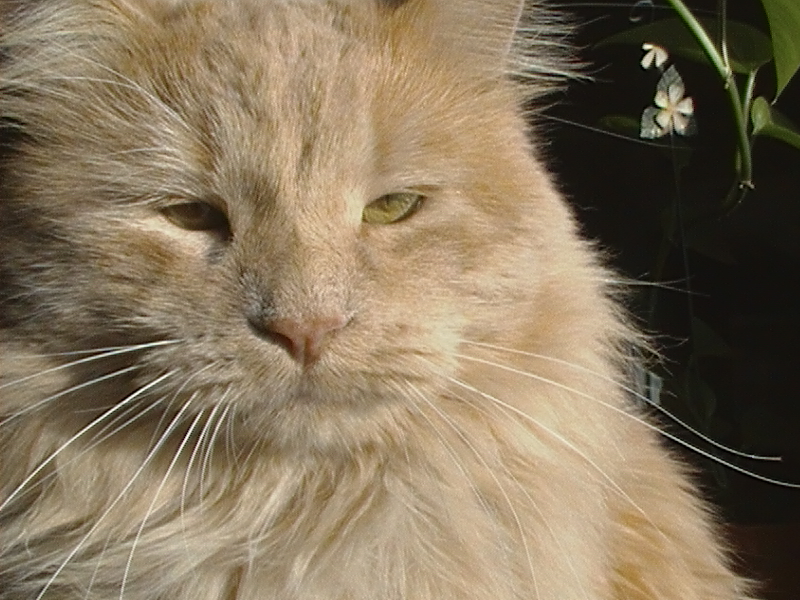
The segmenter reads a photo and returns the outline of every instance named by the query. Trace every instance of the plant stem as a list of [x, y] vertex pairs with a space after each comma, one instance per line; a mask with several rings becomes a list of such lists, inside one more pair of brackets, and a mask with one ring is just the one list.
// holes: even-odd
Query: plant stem
[[730, 64], [728, 52], [727, 35], [727, 0], [718, 0], [719, 28], [719, 38], [723, 61], [727, 72], [730, 72]]
[[[747, 118], [734, 76], [726, 61], [702, 25], [695, 17], [682, 0], [667, 0], [696, 38], [712, 64], [722, 78], [732, 109], [736, 127], [740, 162], [738, 169], [739, 179], [739, 187], [743, 189], [749, 189], [753, 188], [752, 177], [752, 158], [748, 131]], [[750, 105], [749, 98], [745, 98], [745, 104]], [[750, 93], [750, 85], [747, 92]]]

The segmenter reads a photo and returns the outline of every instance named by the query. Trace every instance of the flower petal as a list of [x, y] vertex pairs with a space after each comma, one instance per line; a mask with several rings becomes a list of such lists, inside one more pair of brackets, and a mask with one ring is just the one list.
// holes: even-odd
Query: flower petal
[[665, 109], [658, 112], [655, 116], [655, 120], [658, 125], [662, 129], [666, 132], [672, 131], [673, 115], [674, 117], [673, 110]]
[[655, 64], [658, 68], [662, 67], [664, 63], [668, 60], [669, 56], [667, 51], [661, 47], [657, 46], [654, 48], [655, 56]]
[[675, 111], [683, 115], [690, 116], [694, 114], [694, 108], [693, 99], [690, 97], [685, 97], [678, 102], [675, 106]]
[[655, 139], [664, 136], [666, 133], [656, 122], [655, 118], [660, 111], [655, 106], [650, 106], [643, 111], [640, 124], [640, 137], [644, 139]]
[[679, 80], [671, 84], [668, 88], [668, 93], [670, 104], [676, 104], [681, 101], [684, 96], [685, 92], [685, 87], [682, 81]]
[[682, 135], [686, 135], [689, 125], [689, 118], [677, 112], [672, 115], [672, 125], [676, 133]]

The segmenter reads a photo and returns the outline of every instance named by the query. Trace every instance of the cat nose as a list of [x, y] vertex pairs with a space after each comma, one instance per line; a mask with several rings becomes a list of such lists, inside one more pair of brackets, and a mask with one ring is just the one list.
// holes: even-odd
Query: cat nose
[[341, 329], [350, 321], [344, 314], [336, 316], [316, 317], [303, 320], [288, 318], [275, 319], [265, 323], [262, 329], [263, 335], [286, 350], [295, 361], [306, 367], [310, 366], [319, 360], [324, 349], [332, 334]]

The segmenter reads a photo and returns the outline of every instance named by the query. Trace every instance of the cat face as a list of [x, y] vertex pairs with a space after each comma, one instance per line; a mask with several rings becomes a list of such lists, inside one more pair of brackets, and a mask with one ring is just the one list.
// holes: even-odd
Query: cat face
[[[567, 278], [574, 268], [569, 219], [523, 139], [518, 90], [484, 65], [491, 53], [465, 62], [463, 49], [431, 32], [423, 1], [397, 7], [374, 3], [272, 3], [244, 2], [64, 2], [31, 18], [44, 36], [51, 21], [89, 30], [35, 49], [39, 60], [8, 64], [6, 78], [21, 91], [3, 104], [9, 122], [19, 127], [23, 135], [5, 166], [0, 269], [7, 336], [34, 342], [52, 354], [124, 347], [135, 349], [79, 365], [76, 381], [108, 377], [117, 403], [134, 397], [158, 414], [185, 406], [192, 412], [230, 406], [245, 432], [283, 445], [363, 444], [402, 435], [402, 424], [421, 398], [441, 393], [463, 368], [457, 357], [463, 340], [533, 349], [571, 312], [569, 294], [551, 292], [554, 274]], [[87, 409], [107, 407], [110, 398], [74, 392], [62, 399]]]

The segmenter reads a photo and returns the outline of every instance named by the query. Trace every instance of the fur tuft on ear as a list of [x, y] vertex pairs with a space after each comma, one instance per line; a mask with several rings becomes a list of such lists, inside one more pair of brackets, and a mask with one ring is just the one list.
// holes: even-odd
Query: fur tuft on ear
[[421, 31], [444, 51], [489, 73], [504, 75], [525, 81], [532, 97], [551, 91], [555, 84], [567, 78], [579, 76], [568, 40], [571, 29], [568, 21], [548, 8], [542, 0], [382, 0], [383, 3], [417, 30]]
[[390, 6], [412, 15], [413, 24], [428, 31], [447, 45], [473, 58], [480, 57], [492, 60], [507, 56], [510, 50], [525, 0], [383, 0]]

